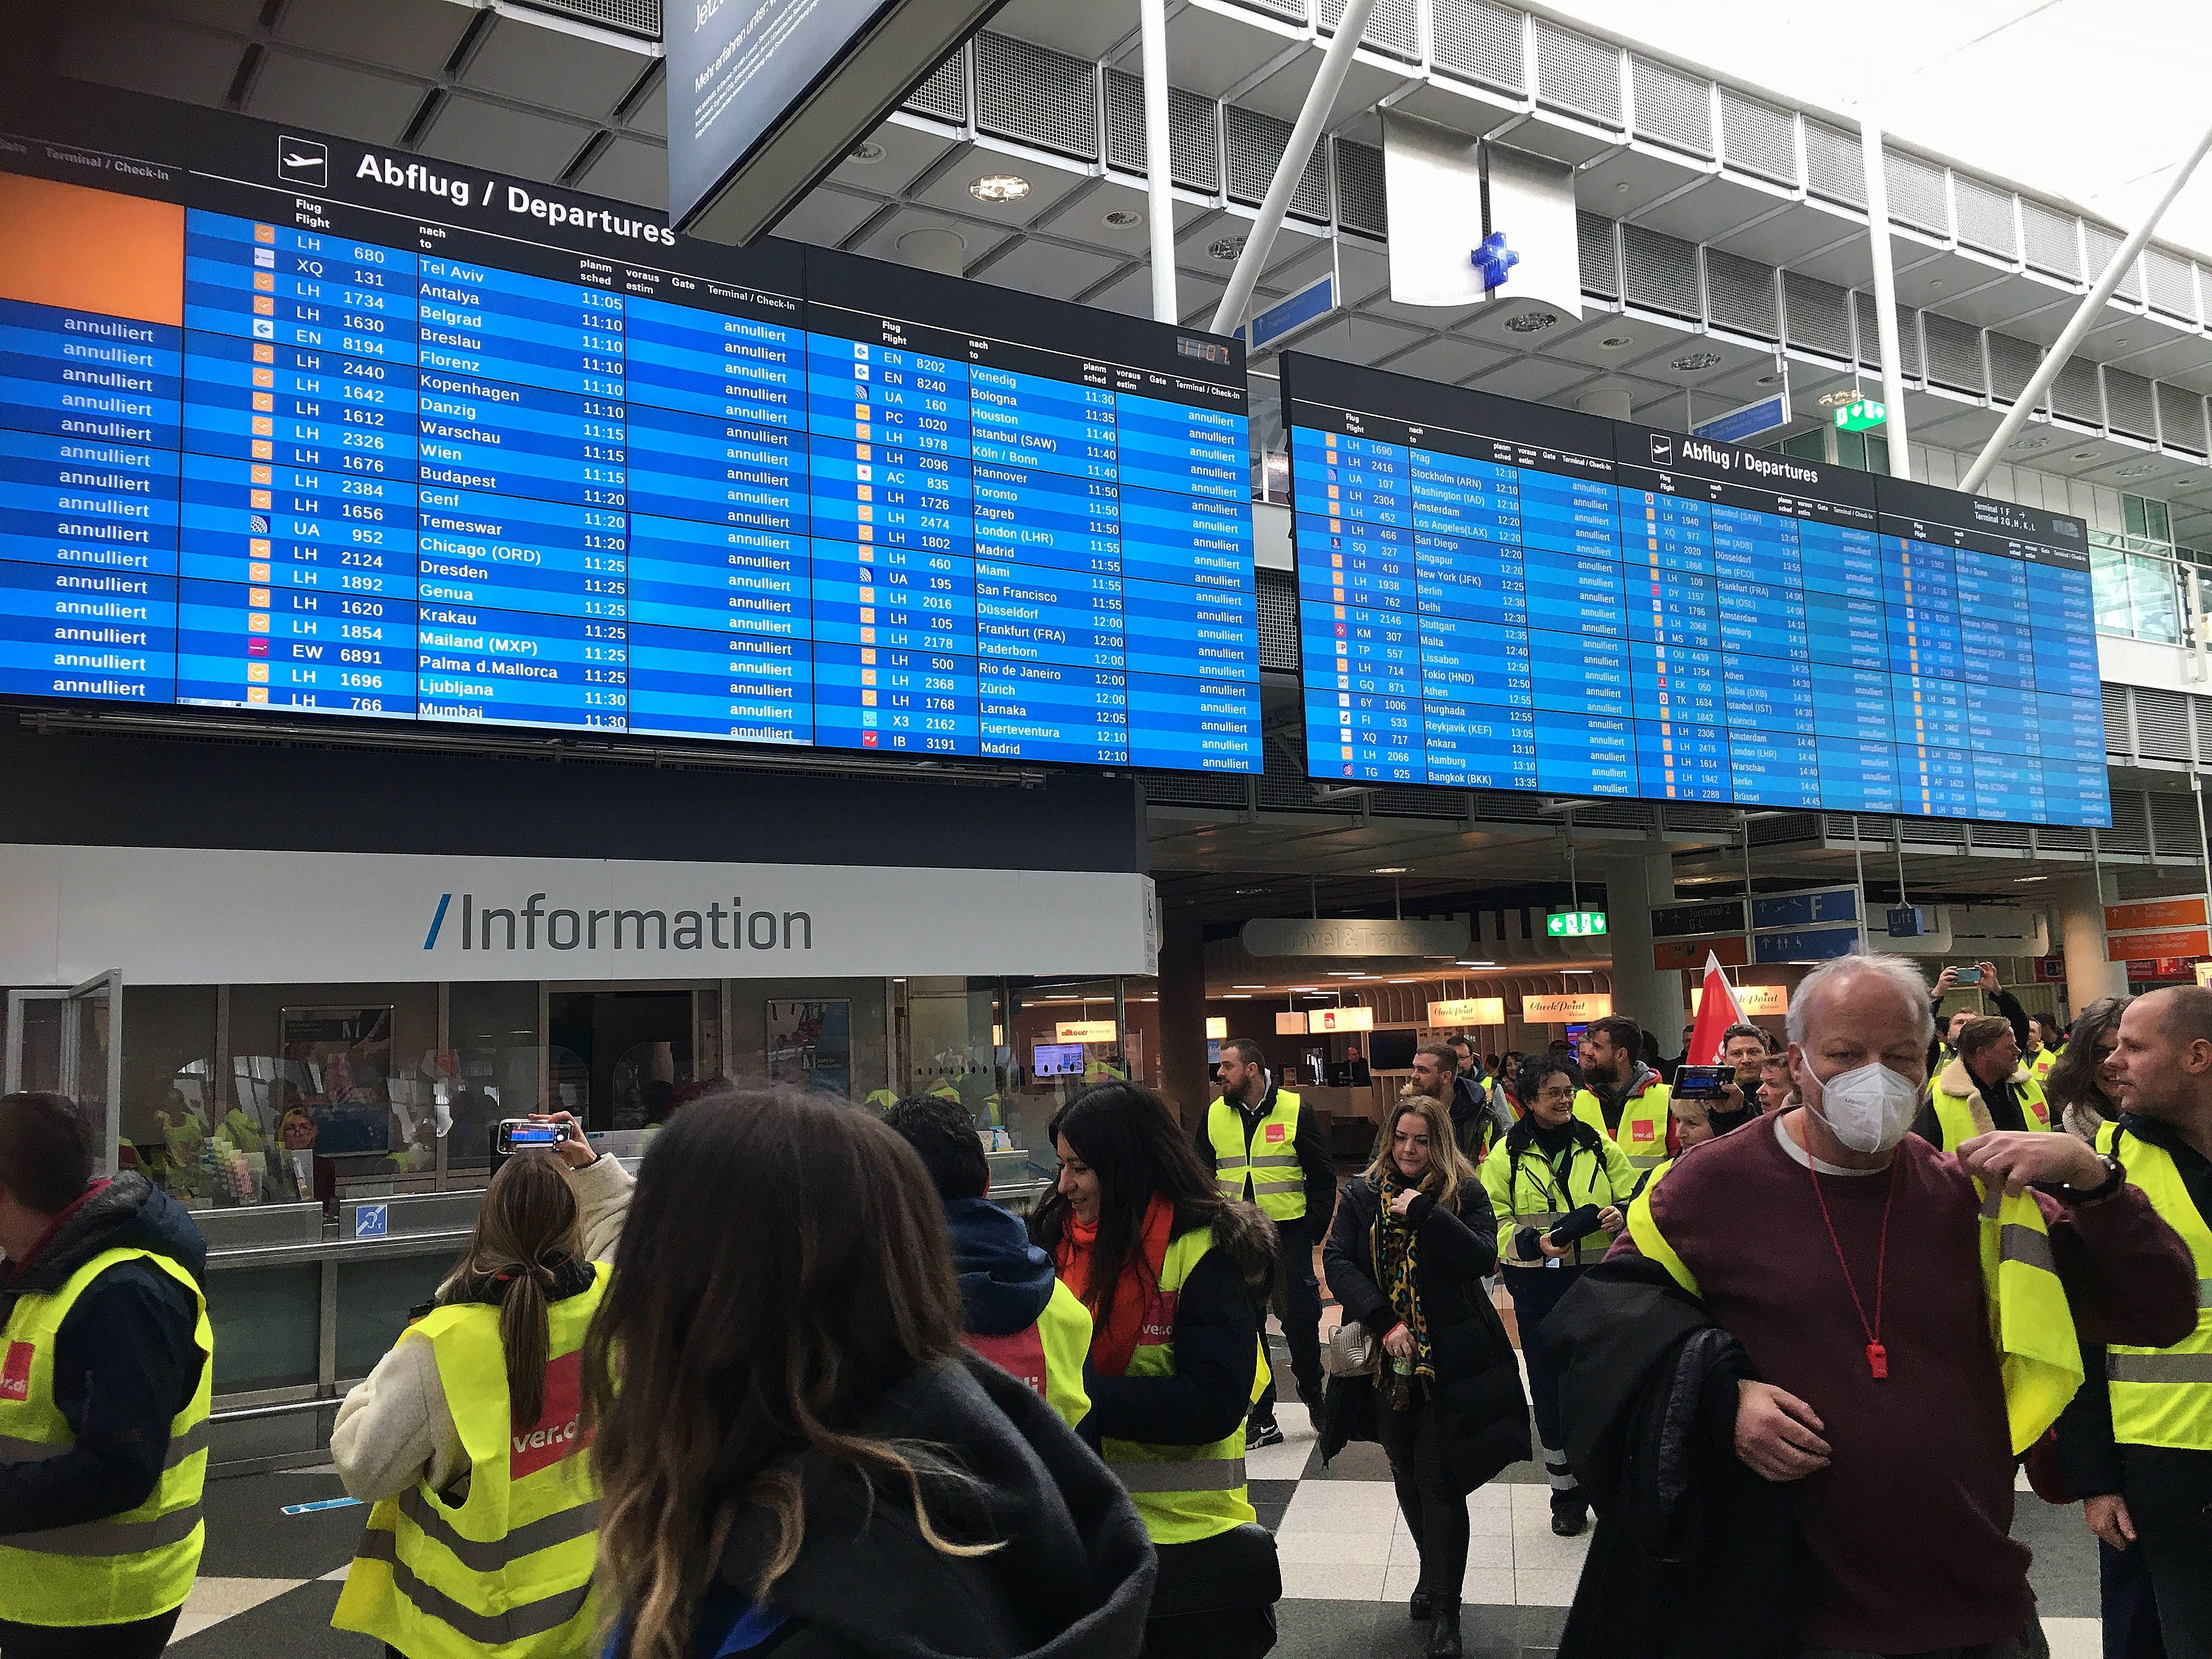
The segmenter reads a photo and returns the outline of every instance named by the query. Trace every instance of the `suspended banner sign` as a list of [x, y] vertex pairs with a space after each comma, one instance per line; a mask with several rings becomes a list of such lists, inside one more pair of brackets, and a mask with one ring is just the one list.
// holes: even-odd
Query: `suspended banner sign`
[[745, 245], [764, 234], [949, 55], [998, 9], [1005, 0], [678, 0], [665, 13], [670, 218], [677, 229], [713, 241]]
[[1210, 1041], [1226, 1039], [1228, 1036], [1227, 1023], [1225, 1017], [1208, 1017], [1205, 1023], [1205, 1036]]
[[1717, 957], [1722, 966], [1743, 966], [1749, 959], [1747, 941], [1740, 932], [1707, 938], [1661, 940], [1653, 946], [1654, 968], [1660, 969], [1697, 970], [1703, 969], [1709, 954]]
[[1766, 432], [1787, 424], [1790, 418], [1787, 398], [1778, 393], [1734, 409], [1692, 427], [1693, 436], [1722, 442], [1746, 443]]
[[[1734, 988], [1738, 1007], [1747, 1018], [1787, 1015], [1789, 1006], [1788, 988], [1778, 985], [1739, 985]], [[1693, 1018], [1702, 1005], [1703, 988], [1693, 988], [1691, 995], [1691, 1011]]]
[[1310, 1027], [1307, 1014], [1302, 1012], [1278, 1012], [1275, 1016], [1275, 1031], [1278, 1036], [1304, 1036], [1309, 1034]]
[[1571, 1024], [1606, 1018], [1613, 1012], [1613, 998], [1604, 994], [1553, 994], [1523, 996], [1522, 1002], [1522, 1018], [1525, 1024]]
[[1379, 957], [1428, 956], [1455, 958], [1464, 954], [1471, 939], [1465, 921], [1378, 919], [1261, 919], [1247, 921], [1239, 933], [1243, 950], [1254, 957], [1281, 956]]
[[1055, 1042], [1062, 1044], [1111, 1043], [1118, 1040], [1118, 1028], [1113, 1020], [1088, 1020], [1055, 1023]]
[[1371, 1030], [1374, 1024], [1373, 1010], [1364, 1006], [1315, 1009], [1310, 1012], [1308, 1029], [1311, 1034], [1338, 1032], [1363, 1032]]
[[1504, 1004], [1503, 997], [1477, 997], [1430, 1002], [1427, 1006], [1428, 1024], [1431, 1026], [1502, 1026], [1504, 1023]]

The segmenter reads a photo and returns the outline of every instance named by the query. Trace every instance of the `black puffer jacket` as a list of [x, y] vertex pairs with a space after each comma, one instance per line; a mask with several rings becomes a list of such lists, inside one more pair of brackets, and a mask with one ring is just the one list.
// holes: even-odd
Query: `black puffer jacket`
[[[925, 1482], [931, 1522], [940, 1535], [963, 1544], [998, 1543], [990, 1553], [963, 1557], [944, 1553], [921, 1534], [904, 1480], [866, 1482], [843, 1462], [811, 1455], [799, 1462], [805, 1532], [797, 1560], [769, 1589], [767, 1608], [788, 1621], [774, 1641], [780, 1659], [1131, 1659], [1139, 1651], [1155, 1581], [1156, 1560], [1140, 1519], [1119, 1483], [1036, 1395], [994, 1366], [972, 1358], [915, 1373], [890, 1390], [854, 1429], [875, 1440], [927, 1446], [971, 1478]], [[721, 1583], [744, 1588], [757, 1578], [765, 1544], [759, 1528], [738, 1526], [716, 1575]]]
[[[1510, 1340], [1481, 1280], [1495, 1268], [1497, 1223], [1481, 1186], [1464, 1180], [1457, 1188], [1455, 1212], [1425, 1194], [1416, 1198], [1407, 1215], [1416, 1230], [1418, 1292], [1437, 1371], [1436, 1395], [1449, 1464], [1462, 1492], [1469, 1492], [1530, 1454], [1528, 1411]], [[1361, 1176], [1344, 1186], [1324, 1253], [1325, 1274], [1347, 1321], [1357, 1320], [1378, 1337], [1399, 1322], [1380, 1284], [1383, 1273], [1375, 1250], [1376, 1225], [1383, 1197]], [[1329, 1385], [1321, 1444], [1326, 1460], [1352, 1438], [1376, 1438], [1374, 1388], [1367, 1378], [1336, 1378]]]
[[[54, 1364], [56, 1404], [76, 1439], [65, 1455], [40, 1462], [0, 1465], [0, 1512], [9, 1531], [30, 1531], [75, 1525], [131, 1510], [147, 1500], [160, 1479], [169, 1443], [171, 1421], [195, 1394], [205, 1358], [195, 1341], [197, 1314], [192, 1297], [176, 1280], [145, 1262], [134, 1261], [108, 1268], [85, 1287], [56, 1334]], [[137, 1248], [168, 1258], [204, 1285], [206, 1244], [184, 1207], [134, 1170], [95, 1188], [62, 1218], [58, 1231], [20, 1271], [0, 1268], [0, 1328], [6, 1326], [21, 1294], [54, 1291], [92, 1258], [110, 1249]]]

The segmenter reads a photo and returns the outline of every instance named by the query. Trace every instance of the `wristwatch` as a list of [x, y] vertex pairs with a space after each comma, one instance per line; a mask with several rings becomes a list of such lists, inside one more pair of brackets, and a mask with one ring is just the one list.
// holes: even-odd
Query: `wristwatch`
[[2112, 1196], [2124, 1182], [2124, 1170], [2118, 1160], [2109, 1153], [2097, 1152], [2093, 1155], [2106, 1171], [2104, 1180], [2094, 1187], [2085, 1188], [2076, 1188], [2066, 1183], [2060, 1183], [2060, 1190], [2069, 1200], [2075, 1204], [2095, 1202]]

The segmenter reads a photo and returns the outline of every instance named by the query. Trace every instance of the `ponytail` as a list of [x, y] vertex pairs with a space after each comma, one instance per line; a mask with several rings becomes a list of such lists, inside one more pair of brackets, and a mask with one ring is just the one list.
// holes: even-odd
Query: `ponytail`
[[507, 1379], [512, 1425], [519, 1432], [536, 1425], [544, 1410], [545, 1375], [550, 1352], [550, 1300], [556, 1268], [576, 1254], [579, 1212], [569, 1183], [552, 1155], [542, 1152], [517, 1154], [495, 1176], [483, 1199], [468, 1250], [441, 1291], [441, 1300], [496, 1301]]

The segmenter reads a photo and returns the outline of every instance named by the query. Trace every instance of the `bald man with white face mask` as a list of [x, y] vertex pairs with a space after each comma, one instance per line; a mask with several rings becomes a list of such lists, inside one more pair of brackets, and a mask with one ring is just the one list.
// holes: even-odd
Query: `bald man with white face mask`
[[[2056, 1411], [2080, 1379], [2075, 1331], [2167, 1329], [2197, 1298], [2193, 1268], [2178, 1239], [2074, 1137], [2027, 1133], [1984, 1134], [1948, 1156], [1907, 1133], [1921, 1099], [1931, 1025], [1927, 987], [1914, 967], [1897, 957], [1846, 957], [1814, 970], [1794, 996], [1788, 1061], [1802, 1107], [1757, 1121], [1683, 1160], [1641, 1205], [1613, 1255], [1641, 1252], [1700, 1295], [1708, 1316], [1741, 1342], [1760, 1379], [1741, 1384], [1735, 1443], [1740, 1460], [1766, 1480], [1786, 1483], [1808, 1547], [1798, 1637], [1808, 1656], [1916, 1655], [1944, 1649], [1978, 1659], [2014, 1659], [2035, 1616], [2025, 1547], [2010, 1540], [2015, 1440], [2030, 1410]], [[1985, 1285], [1982, 1244], [1984, 1187], [2007, 1255], [2031, 1261]], [[2015, 1382], [2010, 1397], [1986, 1308], [1996, 1297]], [[2063, 1196], [2021, 1196], [2031, 1182]]]

